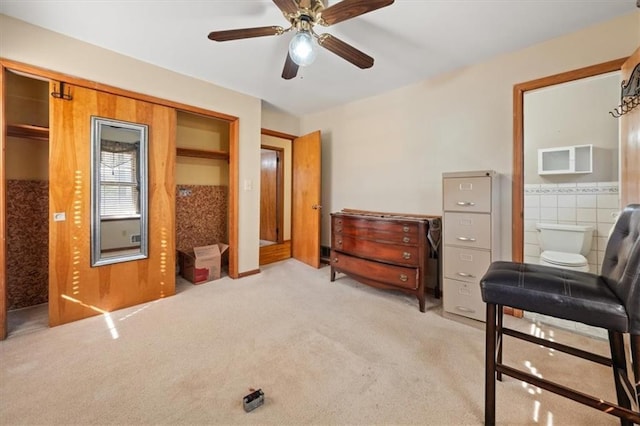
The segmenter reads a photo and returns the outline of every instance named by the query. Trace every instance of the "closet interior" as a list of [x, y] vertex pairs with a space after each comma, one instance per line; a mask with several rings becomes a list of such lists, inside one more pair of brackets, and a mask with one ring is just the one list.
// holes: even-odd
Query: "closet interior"
[[[230, 126], [228, 121], [182, 111], [177, 111], [176, 160], [176, 245], [178, 265], [175, 272], [179, 274], [180, 252], [189, 252], [195, 247], [211, 245], [220, 242], [228, 244], [229, 240], [229, 206], [229, 144]], [[228, 257], [225, 253], [222, 257], [222, 268], [224, 276]]]
[[8, 334], [13, 335], [48, 326], [49, 272], [49, 214], [49, 82], [6, 70], [5, 75], [6, 146], [4, 167], [6, 179], [6, 223], [7, 231], [6, 274], [7, 290]]

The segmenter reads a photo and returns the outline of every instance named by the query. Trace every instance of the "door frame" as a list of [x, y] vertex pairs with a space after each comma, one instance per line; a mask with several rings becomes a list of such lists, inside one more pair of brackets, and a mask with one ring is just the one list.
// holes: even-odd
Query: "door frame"
[[229, 208], [228, 217], [229, 239], [229, 268], [228, 275], [232, 278], [239, 278], [238, 263], [238, 243], [239, 233], [238, 228], [239, 206], [238, 200], [239, 178], [239, 118], [234, 116], [156, 97], [65, 74], [16, 61], [0, 58], [0, 85], [2, 89], [0, 105], [0, 162], [3, 166], [0, 172], [0, 266], [1, 270], [0, 277], [0, 341], [7, 337], [7, 303], [6, 258], [6, 177], [5, 173], [6, 123], [5, 101], [6, 97], [6, 90], [4, 82], [5, 72], [15, 71], [51, 80], [104, 92], [164, 106], [226, 121], [229, 125]]
[[522, 262], [524, 258], [524, 129], [524, 95], [528, 91], [577, 80], [620, 70], [627, 57], [618, 59], [553, 75], [514, 85], [513, 92], [513, 114], [514, 118], [513, 127], [513, 173], [512, 196], [512, 260], [516, 262]]
[[[271, 263], [291, 258], [291, 240], [283, 241], [277, 244], [261, 247], [259, 247], [259, 266], [262, 266]], [[261, 128], [261, 136], [264, 135], [289, 140], [291, 143], [291, 147], [293, 151], [293, 145], [295, 140], [298, 136], [264, 128]], [[292, 217], [295, 213], [292, 205], [292, 209], [290, 213]], [[283, 216], [284, 214], [284, 205], [283, 207]], [[284, 231], [280, 234], [284, 235]], [[261, 144], [261, 147], [266, 145]]]

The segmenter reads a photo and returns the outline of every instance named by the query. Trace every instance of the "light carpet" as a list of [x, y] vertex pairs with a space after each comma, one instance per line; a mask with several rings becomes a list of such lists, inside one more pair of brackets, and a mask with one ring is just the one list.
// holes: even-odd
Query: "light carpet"
[[[428, 297], [426, 314], [419, 312], [416, 297], [366, 287], [341, 274], [331, 284], [328, 266], [315, 270], [292, 259], [264, 267], [260, 274], [236, 280], [225, 278], [197, 286], [181, 284], [176, 296], [56, 327], [20, 334], [0, 343], [0, 424], [24, 424], [365, 424], [479, 425], [483, 423], [484, 391], [484, 338], [483, 323], [443, 314], [439, 300]], [[507, 377], [497, 385], [497, 420], [498, 424], [593, 425], [619, 424], [615, 418]], [[612, 401], [616, 400], [610, 370], [523, 342], [507, 340], [505, 360], [516, 366], [526, 366], [547, 379], [559, 380]], [[603, 354], [608, 354], [607, 342], [510, 317], [505, 320], [512, 327], [552, 337]], [[247, 414], [242, 410], [242, 399], [253, 388], [264, 390], [266, 404]]]

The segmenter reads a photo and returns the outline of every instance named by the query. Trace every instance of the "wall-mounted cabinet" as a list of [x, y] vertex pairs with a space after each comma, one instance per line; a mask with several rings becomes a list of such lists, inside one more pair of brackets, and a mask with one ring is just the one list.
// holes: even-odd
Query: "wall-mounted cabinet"
[[593, 147], [590, 143], [589, 145], [581, 145], [538, 149], [538, 175], [565, 174], [592, 173], [593, 155]]

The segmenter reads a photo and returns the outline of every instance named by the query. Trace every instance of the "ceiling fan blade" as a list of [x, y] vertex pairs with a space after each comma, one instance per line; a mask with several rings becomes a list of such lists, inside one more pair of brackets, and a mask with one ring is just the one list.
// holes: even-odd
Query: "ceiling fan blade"
[[211, 40], [220, 42], [241, 39], [257, 37], [279, 35], [283, 33], [284, 29], [279, 26], [268, 26], [266, 27], [261, 27], [218, 31], [216, 31], [209, 33], [208, 38]]
[[298, 3], [294, 0], [273, 0], [273, 1], [280, 10], [285, 14], [296, 14], [298, 11]]
[[360, 68], [364, 69], [372, 67], [374, 62], [373, 58], [352, 46], [329, 34], [321, 34], [318, 39], [318, 44]]
[[395, 0], [344, 0], [327, 8], [322, 11], [319, 23], [326, 26], [335, 24], [355, 17], [393, 4]]
[[289, 53], [288, 52], [287, 57], [282, 74], [282, 78], [288, 80], [293, 78], [296, 77], [299, 67], [292, 59]]

